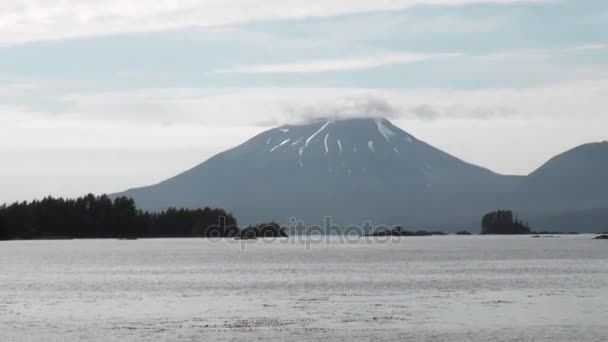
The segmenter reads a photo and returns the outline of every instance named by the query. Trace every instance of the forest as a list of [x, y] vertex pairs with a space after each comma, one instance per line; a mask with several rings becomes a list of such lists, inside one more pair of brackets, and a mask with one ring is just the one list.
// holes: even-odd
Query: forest
[[177, 209], [173, 208], [160, 212], [147, 212], [138, 210], [133, 199], [122, 197], [112, 199], [106, 195], [97, 196], [90, 194], [80, 198], [70, 199], [47, 197], [43, 199], [0, 206], [0, 240], [21, 239], [71, 239], [94, 238], [118, 238], [122, 239], [168, 237], [235, 237], [240, 235], [236, 217], [222, 209]]

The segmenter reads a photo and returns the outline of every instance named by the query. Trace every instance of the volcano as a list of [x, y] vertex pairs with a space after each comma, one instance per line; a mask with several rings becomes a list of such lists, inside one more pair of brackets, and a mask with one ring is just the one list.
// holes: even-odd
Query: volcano
[[209, 206], [225, 208], [235, 214], [241, 224], [274, 220], [285, 224], [297, 219], [309, 225], [322, 223], [329, 216], [334, 223], [343, 225], [354, 224], [359, 225], [368, 220], [373, 224], [461, 228], [476, 226], [480, 213], [497, 207], [501, 200], [500, 194], [518, 181], [519, 177], [502, 176], [484, 168], [467, 163], [422, 141], [383, 118], [358, 118], [335, 120], [316, 120], [306, 124], [281, 126], [264, 132], [237, 147], [224, 152], [181, 174], [155, 185], [126, 191], [122, 195], [134, 198], [139, 207], [148, 210], [159, 210], [171, 207], [195, 208]]

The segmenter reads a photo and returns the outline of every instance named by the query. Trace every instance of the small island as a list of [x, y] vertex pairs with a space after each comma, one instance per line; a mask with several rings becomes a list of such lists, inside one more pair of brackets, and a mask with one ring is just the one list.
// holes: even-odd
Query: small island
[[239, 234], [234, 238], [240, 240], [255, 240], [259, 238], [275, 238], [288, 237], [287, 230], [276, 222], [271, 222], [267, 223], [255, 225], [250, 225], [240, 229]]
[[511, 210], [497, 210], [483, 216], [481, 225], [482, 227], [481, 234], [486, 235], [492, 234], [501, 235], [530, 234], [531, 230], [527, 224], [517, 219], [517, 218]]

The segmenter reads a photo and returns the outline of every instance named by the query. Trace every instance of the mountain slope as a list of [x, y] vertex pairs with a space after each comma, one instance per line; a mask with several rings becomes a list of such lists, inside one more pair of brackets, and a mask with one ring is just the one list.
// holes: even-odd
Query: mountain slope
[[530, 206], [552, 211], [561, 210], [569, 211], [595, 208], [608, 205], [608, 142], [601, 142], [582, 145], [559, 155], [553, 158], [531, 174], [525, 179], [520, 190], [522, 200], [526, 198]]
[[306, 224], [322, 223], [324, 216], [332, 216], [335, 222], [343, 224], [362, 224], [367, 218], [378, 224], [393, 224], [462, 227], [476, 223], [481, 211], [494, 208], [501, 199], [497, 194], [505, 193], [518, 179], [498, 175], [488, 170], [464, 162], [421, 141], [391, 124], [388, 120], [366, 118], [343, 120], [320, 120], [304, 125], [289, 125], [266, 131], [237, 147], [216, 156], [186, 172], [154, 186], [130, 190], [122, 194], [134, 198], [140, 207], [153, 210], [174, 206], [183, 207], [218, 206], [232, 211], [242, 223], [276, 220], [287, 223], [292, 216], [304, 220]]

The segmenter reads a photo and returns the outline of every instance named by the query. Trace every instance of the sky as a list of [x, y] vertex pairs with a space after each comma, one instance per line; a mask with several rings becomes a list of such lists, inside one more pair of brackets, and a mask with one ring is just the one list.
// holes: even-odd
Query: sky
[[383, 116], [414, 136], [467, 161], [503, 174], [528, 174], [559, 153], [585, 143], [608, 140], [608, 0], [142, 0], [2, 0], [0, 10], [0, 203], [53, 196], [75, 196], [87, 193], [111, 193], [162, 181], [246, 140], [271, 127], [317, 116]]

